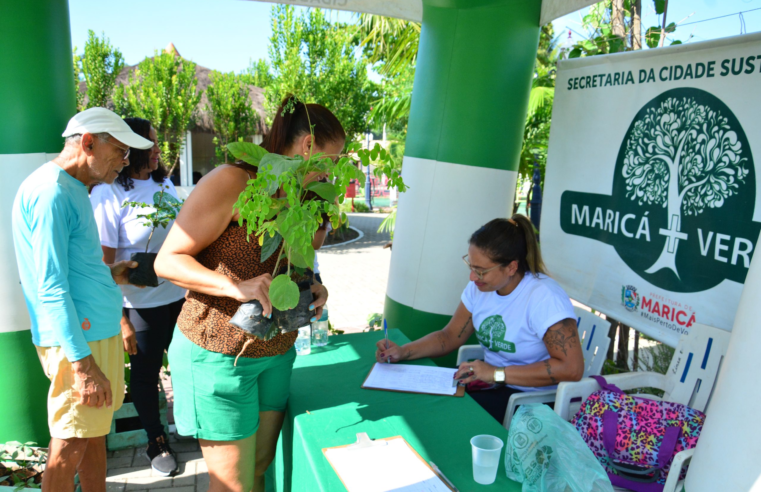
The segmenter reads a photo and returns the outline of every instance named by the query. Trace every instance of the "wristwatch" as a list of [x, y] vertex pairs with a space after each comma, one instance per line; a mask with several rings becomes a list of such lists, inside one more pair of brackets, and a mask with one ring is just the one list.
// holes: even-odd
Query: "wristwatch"
[[495, 368], [494, 375], [494, 381], [497, 383], [504, 383], [505, 381], [505, 369], [501, 367], [499, 368]]

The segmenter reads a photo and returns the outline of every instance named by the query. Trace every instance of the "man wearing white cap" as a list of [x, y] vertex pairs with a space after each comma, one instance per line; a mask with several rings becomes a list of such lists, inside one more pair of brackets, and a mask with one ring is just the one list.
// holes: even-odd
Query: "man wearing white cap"
[[123, 403], [124, 363], [120, 321], [122, 310], [122, 295], [117, 283], [127, 283], [127, 270], [136, 266], [134, 262], [124, 261], [109, 266], [103, 263], [99, 237], [87, 189], [97, 183], [112, 183], [122, 168], [127, 165], [130, 148], [149, 149], [155, 144], [134, 133], [118, 115], [104, 108], [92, 108], [73, 116], [63, 134], [65, 145], [59, 156], [36, 170], [22, 184], [15, 198], [12, 213], [12, 227], [21, 283], [31, 320], [31, 333], [44, 371], [51, 381], [47, 405], [51, 438], [48, 462], [43, 482], [43, 489], [74, 491], [74, 475], [78, 472], [84, 492], [105, 491], [106, 467], [105, 435], [109, 433], [113, 414]]

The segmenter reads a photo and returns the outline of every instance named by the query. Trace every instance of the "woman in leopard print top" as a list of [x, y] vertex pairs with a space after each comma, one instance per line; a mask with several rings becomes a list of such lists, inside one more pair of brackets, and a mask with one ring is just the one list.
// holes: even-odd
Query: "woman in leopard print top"
[[[278, 437], [283, 421], [294, 354], [293, 346], [297, 333], [282, 334], [268, 341], [256, 340], [247, 344], [236, 366], [234, 361], [247, 339], [243, 332], [228, 323], [241, 303], [254, 299], [261, 302], [265, 316], [272, 310], [268, 295], [276, 254], [261, 264], [259, 241], [247, 239], [246, 226], [238, 226], [239, 211], [232, 209], [238, 197], [255, 173], [255, 167], [243, 163], [219, 166], [200, 181], [185, 203], [157, 258], [155, 266], [157, 274], [189, 291], [169, 353], [175, 399], [175, 420], [180, 434], [198, 437], [209, 470], [210, 490], [264, 491], [264, 473], [274, 457]], [[344, 147], [345, 133], [338, 119], [327, 108], [314, 104], [306, 105], [289, 97], [277, 112], [270, 132], [262, 144], [267, 151], [289, 156], [301, 155], [308, 159], [310, 152], [338, 155]], [[328, 291], [318, 282], [313, 287], [315, 316], [319, 319]]]

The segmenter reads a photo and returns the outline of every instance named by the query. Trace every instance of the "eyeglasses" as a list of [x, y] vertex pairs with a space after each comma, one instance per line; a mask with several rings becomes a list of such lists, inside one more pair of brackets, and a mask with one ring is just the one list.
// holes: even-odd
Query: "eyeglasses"
[[481, 270], [473, 267], [470, 263], [468, 257], [469, 255], [465, 254], [462, 258], [467, 267], [477, 276], [479, 280], [483, 280], [484, 275], [497, 268], [503, 265], [497, 265], [493, 267], [486, 269]]
[[105, 143], [109, 144], [123, 151], [124, 151], [124, 153], [122, 157], [122, 160], [127, 160], [130, 154], [131, 148], [127, 146], [126, 150], [122, 147], [118, 145], [117, 145], [109, 140], [106, 140]]

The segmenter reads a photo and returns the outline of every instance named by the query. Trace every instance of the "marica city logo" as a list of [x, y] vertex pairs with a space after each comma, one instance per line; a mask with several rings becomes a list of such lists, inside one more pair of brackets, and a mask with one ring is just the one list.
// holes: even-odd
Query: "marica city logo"
[[640, 302], [640, 297], [637, 292], [637, 288], [630, 285], [622, 286], [622, 303], [627, 311], [634, 312], [639, 308]]
[[587, 237], [612, 245], [625, 263], [642, 278], [661, 288], [676, 292], [698, 292], [713, 288], [725, 279], [744, 283], [761, 226], [753, 221], [756, 193], [755, 168], [750, 146], [742, 126], [730, 109], [714, 95], [696, 88], [680, 88], [664, 92], [649, 102], [637, 113], [624, 137], [619, 152], [610, 196], [572, 191], [564, 192], [561, 199], [561, 227], [566, 233]]

